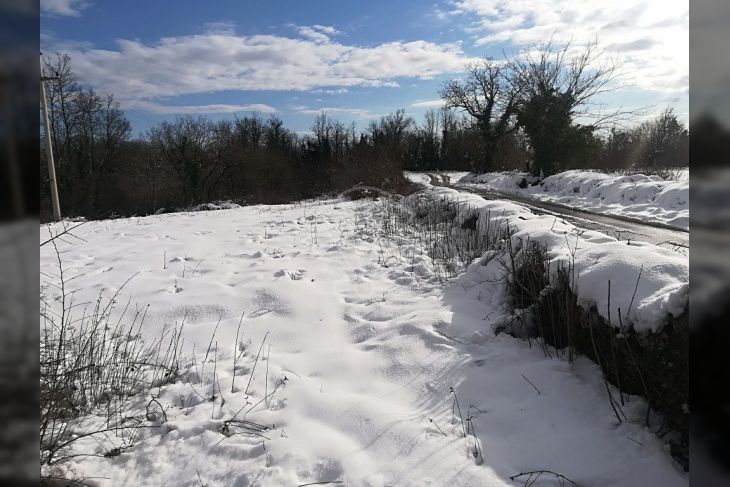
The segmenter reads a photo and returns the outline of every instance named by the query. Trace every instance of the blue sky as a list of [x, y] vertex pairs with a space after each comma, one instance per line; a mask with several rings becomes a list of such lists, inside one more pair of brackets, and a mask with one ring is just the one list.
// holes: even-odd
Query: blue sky
[[364, 128], [370, 120], [402, 107], [419, 121], [428, 108], [439, 106], [438, 89], [445, 80], [462, 76], [464, 63], [482, 56], [499, 57], [503, 50], [518, 52], [552, 36], [558, 42], [572, 41], [576, 46], [597, 38], [606, 55], [621, 64], [623, 87], [602, 100], [608, 104], [628, 108], [649, 106], [652, 113], [671, 105], [686, 120], [688, 108], [688, 2], [643, 0], [605, 2], [601, 0], [459, 0], [430, 1], [376, 0], [365, 2], [320, 1], [155, 1], [41, 0], [41, 47], [45, 53], [67, 52], [81, 80], [103, 93], [112, 92], [121, 101], [137, 135], [154, 123], [184, 113], [203, 114], [217, 120], [256, 111], [265, 116], [275, 112], [293, 131], [307, 132], [314, 115], [324, 109], [332, 117]]

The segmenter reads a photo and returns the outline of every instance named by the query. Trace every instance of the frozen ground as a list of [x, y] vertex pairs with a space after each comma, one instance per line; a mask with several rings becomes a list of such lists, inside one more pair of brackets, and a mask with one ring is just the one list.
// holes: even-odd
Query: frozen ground
[[525, 173], [511, 172], [500, 172], [477, 175], [467, 175], [458, 180], [459, 184], [473, 185], [499, 192], [528, 196], [540, 200], [560, 203], [569, 206], [594, 212], [626, 216], [649, 222], [658, 222], [682, 229], [689, 229], [689, 170], [682, 170], [677, 181], [668, 181], [656, 176], [648, 176], [641, 174], [628, 175], [608, 174], [590, 171], [572, 170], [549, 176], [536, 185], [520, 188], [519, 184], [524, 179], [531, 184], [536, 180]]
[[[431, 273], [427, 259], [417, 248], [361, 239], [364, 229], [373, 224], [366, 202], [321, 201], [307, 204], [251, 207], [90, 222], [74, 232], [84, 239], [58, 243], [78, 312], [100, 294], [110, 295], [132, 276], [117, 301], [148, 308], [145, 330], [149, 340], [165, 325], [185, 320], [185, 350], [189, 360], [180, 380], [160, 390], [159, 400], [167, 410], [167, 422], [148, 431], [117, 458], [91, 458], [66, 464], [66, 474], [93, 478], [98, 485], [240, 486], [297, 485], [323, 481], [356, 486], [501, 486], [524, 485], [526, 477], [510, 480], [517, 473], [544, 469], [560, 473], [581, 485], [622, 486], [681, 486], [689, 483], [658, 438], [643, 426], [644, 402], [633, 397], [625, 411], [632, 421], [616, 424], [597, 365], [585, 360], [547, 359], [539, 348], [504, 334], [495, 336], [493, 326], [504, 313], [504, 291], [487, 266], [475, 263], [462, 276], [444, 286]], [[223, 436], [220, 427], [247, 403], [258, 404], [245, 418], [271, 427], [261, 437], [242, 434]], [[247, 314], [241, 330], [249, 346], [231, 393], [236, 329], [242, 311]], [[500, 207], [480, 207], [523, 222], [520, 232], [529, 232], [530, 223], [519, 205], [504, 204]], [[40, 253], [41, 283], [51, 280], [57, 262], [51, 246], [43, 246]], [[454, 390], [464, 418], [470, 417], [484, 461], [474, 458], [475, 437], [465, 436], [450, 388]], [[559, 241], [569, 229], [534, 215], [533, 227]], [[675, 296], [660, 286], [639, 296], [657, 296], [646, 305], [661, 306], [661, 297]], [[594, 235], [594, 247], [608, 251], [611, 238]], [[267, 333], [262, 359], [252, 375], [255, 354]], [[212, 340], [218, 348], [203, 366], [204, 351]], [[546, 474], [535, 485], [560, 485]], [[652, 284], [668, 283], [659, 276]]]

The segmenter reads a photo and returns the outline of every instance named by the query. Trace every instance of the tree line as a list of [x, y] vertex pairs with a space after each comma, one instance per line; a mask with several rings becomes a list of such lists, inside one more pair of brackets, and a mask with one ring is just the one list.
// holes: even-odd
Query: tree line
[[637, 118], [641, 110], [607, 109], [601, 102], [601, 96], [620, 88], [618, 67], [597, 49], [597, 41], [578, 49], [570, 43], [558, 49], [549, 42], [512, 56], [497, 60], [486, 59], [468, 66], [465, 79], [448, 81], [442, 88], [440, 94], [447, 107], [463, 111], [479, 134], [470, 169], [485, 172], [510, 166], [530, 171], [537, 176], [546, 176], [565, 169], [584, 168], [619, 169], [637, 168], [646, 169], [689, 165], [688, 131], [670, 108], [655, 118], [630, 129], [625, 126]]
[[[157, 124], [136, 138], [131, 136], [130, 123], [113, 95], [100, 95], [92, 88], [83, 86], [72, 71], [71, 60], [66, 54], [45, 59], [46, 71], [58, 77], [46, 84], [58, 186], [64, 215], [97, 218], [112, 215], [148, 214], [226, 198], [243, 203], [281, 203], [342, 191], [360, 183], [402, 193], [410, 187], [402, 170], [469, 170], [479, 172], [514, 169], [545, 175], [572, 168], [626, 169], [688, 166], [688, 131], [671, 109], [634, 127], [625, 128], [621, 122], [631, 114], [619, 111], [593, 113], [593, 98], [609, 89], [616, 75], [614, 66], [598, 64], [593, 44], [569, 56], [569, 46], [559, 50], [546, 43], [534, 53], [497, 61], [486, 59], [468, 66], [465, 78], [445, 83], [440, 92], [444, 108], [429, 110], [419, 124], [402, 109], [370, 122], [364, 130], [357, 131], [354, 124], [347, 125], [322, 113], [315, 117], [309, 134], [301, 136], [286, 128], [277, 116], [265, 118], [255, 114], [218, 121], [187, 115]], [[41, 216], [45, 221], [51, 217], [45, 152], [41, 143]]]

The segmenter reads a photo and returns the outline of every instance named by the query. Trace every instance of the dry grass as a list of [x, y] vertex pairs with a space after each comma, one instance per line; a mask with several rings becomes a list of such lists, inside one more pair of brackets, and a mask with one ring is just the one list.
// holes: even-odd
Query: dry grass
[[[50, 467], [70, 458], [82, 456], [115, 456], [132, 445], [141, 429], [159, 426], [158, 416], [149, 414], [153, 389], [176, 379], [179, 368], [183, 324], [166, 328], [149, 344], [142, 337], [146, 308], [130, 310], [130, 302], [117, 311], [117, 299], [122, 288], [106, 300], [101, 295], [90, 309], [77, 305], [68, 289], [63, 267], [59, 257], [58, 276], [41, 288], [40, 387], [40, 462], [42, 466]], [[79, 453], [73, 446], [89, 439], [102, 447], [102, 453]]]

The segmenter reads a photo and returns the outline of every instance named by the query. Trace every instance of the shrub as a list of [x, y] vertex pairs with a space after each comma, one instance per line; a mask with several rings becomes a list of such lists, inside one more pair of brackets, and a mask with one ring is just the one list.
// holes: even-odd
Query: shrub
[[159, 426], [154, 418], [148, 414], [146, 406], [152, 389], [175, 379], [178, 372], [181, 346], [182, 326], [167, 328], [151, 343], [147, 344], [141, 335], [146, 308], [136, 310], [133, 314], [128, 312], [129, 304], [113, 319], [118, 292], [107, 300], [100, 296], [89, 313], [84, 311], [79, 318], [71, 313], [77, 307], [66, 291], [62, 268], [60, 278], [60, 295], [51, 297], [47, 293], [49, 287], [41, 288], [40, 391], [40, 460], [43, 475], [52, 474], [54, 466], [72, 457], [100, 455], [82, 444], [90, 440], [102, 447], [104, 456], [115, 456], [134, 442], [141, 429]]
[[[588, 357], [600, 366], [606, 380], [619, 389], [619, 398], [614, 397], [607, 385], [609, 399], [619, 422], [625, 420], [622, 409], [628, 394], [644, 396], [648, 404], [645, 420], [647, 427], [651, 426], [651, 411], [657, 411], [663, 416], [656, 433], [663, 437], [672, 431], [678, 434], [671, 442], [672, 453], [679, 462], [688, 468], [689, 410], [689, 331], [687, 310], [679, 317], [668, 317], [665, 326], [655, 333], [637, 333], [618, 315], [615, 322], [604, 319], [595, 307], [580, 307], [572, 287], [572, 265], [553, 270], [544, 245], [531, 241], [517, 254], [509, 250], [511, 257], [511, 273], [508, 288], [521, 328], [511, 327], [511, 333], [526, 333], [528, 337], [541, 337], [540, 343], [547, 356], [568, 354], [568, 361], [580, 354]], [[633, 285], [636, 283], [612, 283], [616, 285]]]

